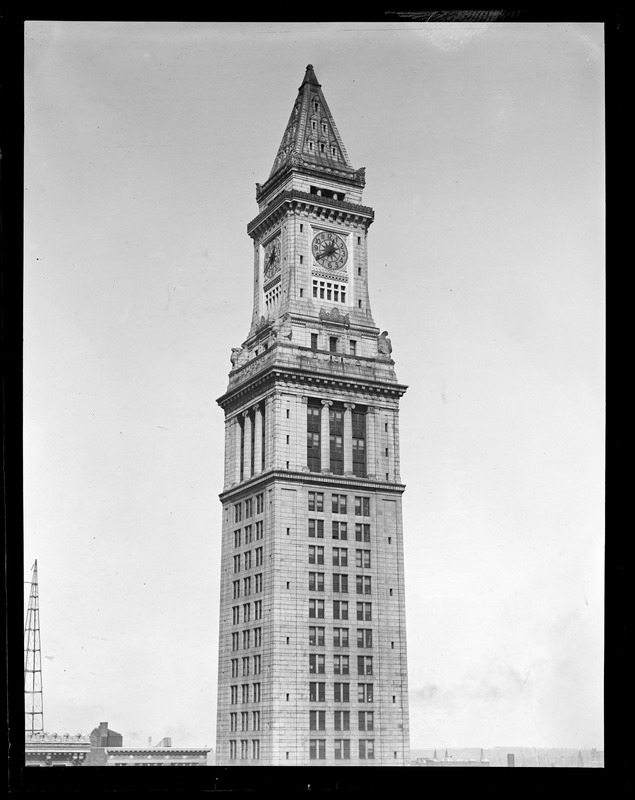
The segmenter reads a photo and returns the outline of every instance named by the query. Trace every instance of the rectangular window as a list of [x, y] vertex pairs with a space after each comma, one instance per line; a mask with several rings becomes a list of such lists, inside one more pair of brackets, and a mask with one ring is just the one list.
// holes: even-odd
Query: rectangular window
[[333, 641], [334, 647], [339, 648], [349, 648], [349, 629], [345, 628], [335, 627], [333, 630]]
[[371, 576], [357, 575], [356, 578], [356, 594], [371, 594]]
[[241, 545], [241, 529], [238, 529], [234, 531], [234, 547], [240, 547]]
[[322, 760], [326, 758], [326, 740], [322, 739], [309, 739], [310, 760]]
[[337, 619], [348, 620], [348, 601], [333, 601], [333, 619]]
[[325, 646], [325, 628], [321, 627], [311, 626], [309, 629], [309, 644], [316, 646]]
[[237, 704], [238, 702], [238, 685], [233, 685], [231, 686], [230, 687], [230, 700], [231, 704]]
[[355, 496], [355, 515], [360, 516], [370, 516], [370, 497]]
[[335, 760], [350, 760], [350, 739], [334, 739], [334, 756]]
[[253, 500], [254, 499], [250, 498], [246, 500], [245, 501], [245, 517], [247, 518], [253, 516]]
[[370, 731], [374, 730], [374, 711], [358, 711], [358, 729], [361, 731]]
[[373, 702], [373, 684], [358, 683], [358, 702], [367, 703]]
[[334, 655], [333, 659], [333, 672], [338, 675], [342, 674], [349, 675], [349, 655]]
[[263, 658], [259, 655], [257, 655], [253, 657], [253, 671], [255, 675], [260, 674], [261, 672], [261, 658]]
[[324, 573], [309, 572], [309, 591], [324, 591]]
[[357, 644], [358, 648], [372, 648], [372, 629], [357, 629]]
[[254, 576], [255, 578], [255, 592], [257, 593], [262, 592], [263, 584], [263, 578], [262, 573], [259, 573]]
[[357, 621], [372, 621], [372, 603], [368, 602], [357, 602]]
[[232, 633], [232, 651], [235, 651], [239, 649], [239, 634], [239, 632]]
[[231, 660], [231, 677], [233, 678], [238, 677], [239, 672], [238, 671], [239, 667], [238, 666], [239, 662], [238, 658], [234, 658], [232, 659]]
[[255, 565], [258, 566], [262, 566], [263, 562], [263, 547], [259, 547], [255, 549]]
[[356, 552], [356, 568], [371, 568], [371, 550], [361, 550], [357, 549]]
[[357, 343], [354, 339], [349, 341], [349, 346], [350, 354], [354, 356], [356, 355], [357, 351]]
[[260, 757], [260, 740], [254, 739], [252, 742], [252, 758], [258, 760]]
[[249, 742], [246, 738], [245, 740], [241, 740], [241, 754], [240, 758], [243, 759], [247, 759], [248, 757], [248, 746]]
[[263, 513], [264, 509], [264, 497], [263, 493], [259, 493], [261, 494], [256, 495], [256, 514], [258, 514]]
[[329, 435], [330, 457], [330, 469], [333, 474], [343, 474], [343, 421], [344, 413], [342, 408], [333, 405], [329, 409]]
[[349, 683], [342, 683], [336, 682], [333, 684], [334, 688], [334, 702], [350, 702]]
[[309, 682], [309, 698], [310, 702], [325, 702], [325, 690], [326, 682]]
[[324, 520], [312, 519], [308, 519], [308, 536], [311, 538], [324, 538]]
[[245, 622], [249, 622], [251, 617], [251, 605], [252, 604], [248, 603], [243, 605], [243, 621]]
[[352, 411], [351, 415], [352, 429], [352, 466], [353, 474], [359, 477], [366, 477], [366, 408], [357, 406]]
[[261, 646], [262, 642], [262, 629], [263, 628], [259, 627], [258, 628], [254, 628], [254, 646], [257, 647]]
[[308, 510], [311, 511], [323, 512], [324, 508], [324, 495], [322, 492], [318, 492], [308, 491]]
[[244, 533], [245, 535], [244, 540], [245, 544], [251, 543], [252, 539], [252, 525], [246, 525], [244, 529]]
[[234, 505], [234, 521], [239, 523], [242, 519], [242, 503], [238, 503]]
[[348, 593], [348, 575], [344, 574], [333, 574], [332, 578], [333, 592], [336, 593]]
[[310, 472], [321, 472], [321, 405], [320, 401], [310, 399], [307, 405], [307, 465]]
[[242, 686], [241, 684], [242, 696], [242, 703], [245, 704], [249, 702], [249, 684], [243, 684]]
[[244, 731], [249, 730], [249, 712], [241, 712], [241, 730]]
[[317, 711], [313, 710], [309, 712], [309, 729], [313, 731], [316, 730], [325, 730], [326, 726], [325, 723], [325, 719], [326, 711]]
[[232, 609], [232, 624], [238, 624], [240, 620], [240, 607], [235, 605]]
[[243, 657], [242, 662], [242, 674], [243, 676], [247, 676], [249, 675], [250, 667], [250, 658], [248, 657]]
[[260, 521], [255, 523], [255, 540], [259, 540], [263, 538], [263, 521]]
[[244, 569], [247, 570], [251, 568], [252, 560], [252, 552], [247, 550], [244, 554]]
[[334, 730], [339, 731], [346, 731], [350, 730], [350, 711], [334, 711]]
[[251, 577], [246, 577], [248, 578], [244, 578], [243, 585], [243, 592], [245, 596], [247, 596], [251, 594]]
[[238, 726], [238, 722], [237, 721], [238, 717], [237, 712], [234, 712], [230, 713], [230, 729], [232, 732], [237, 730]]
[[252, 714], [252, 728], [255, 732], [260, 730], [260, 711], [253, 711]]
[[311, 333], [311, 350], [316, 351], [317, 351], [318, 347], [318, 334], [316, 333]]
[[243, 631], [243, 649], [248, 649], [250, 646], [250, 630], [247, 630]]
[[358, 675], [373, 675], [373, 656], [357, 656]]
[[258, 620], [262, 618], [262, 602], [263, 601], [259, 600], [254, 602], [254, 620]]
[[332, 551], [332, 560], [333, 566], [340, 566], [344, 567], [348, 566], [348, 549], [346, 548], [334, 547]]
[[324, 564], [324, 546], [318, 546], [310, 545], [308, 548], [308, 564]]
[[361, 542], [370, 542], [370, 524], [365, 524], [355, 523], [355, 535], [356, 541]]
[[236, 554], [233, 558], [233, 572], [236, 573], [240, 571], [241, 567], [241, 556]]
[[309, 618], [324, 618], [324, 607], [325, 601], [323, 600], [309, 599]]
[[370, 760], [374, 759], [374, 740], [370, 739], [359, 739], [359, 760]]
[[232, 582], [233, 590], [233, 598], [236, 599], [240, 597], [240, 580], [236, 580]]
[[337, 514], [347, 514], [347, 495], [337, 494], [332, 494], [332, 513]]
[[332, 521], [332, 539], [347, 540], [347, 522]]
[[253, 684], [253, 701], [256, 702], [260, 702], [261, 700], [261, 683], [259, 682]]

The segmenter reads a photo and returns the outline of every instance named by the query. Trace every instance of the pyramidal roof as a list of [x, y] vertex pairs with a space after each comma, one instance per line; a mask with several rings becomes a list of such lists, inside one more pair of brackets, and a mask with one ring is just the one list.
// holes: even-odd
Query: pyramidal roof
[[326, 166], [353, 169], [339, 132], [315, 74], [313, 66], [308, 64], [306, 71], [280, 145], [269, 177], [289, 162], [293, 154], [301, 155], [303, 160]]

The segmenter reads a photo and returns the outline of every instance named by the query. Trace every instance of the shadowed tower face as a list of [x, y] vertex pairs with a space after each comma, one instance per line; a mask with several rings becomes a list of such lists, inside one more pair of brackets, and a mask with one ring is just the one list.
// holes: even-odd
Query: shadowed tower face
[[268, 180], [256, 190], [259, 212], [246, 229], [254, 244], [253, 312], [250, 330], [241, 347], [232, 348], [228, 389], [218, 401], [225, 413], [225, 464], [222, 503], [222, 549], [217, 734], [217, 763], [233, 765], [408, 765], [409, 739], [402, 525], [398, 403], [407, 387], [397, 382], [388, 335], [374, 325], [368, 294], [367, 234], [375, 213], [361, 202], [366, 172], [352, 165], [312, 66], [308, 65]]

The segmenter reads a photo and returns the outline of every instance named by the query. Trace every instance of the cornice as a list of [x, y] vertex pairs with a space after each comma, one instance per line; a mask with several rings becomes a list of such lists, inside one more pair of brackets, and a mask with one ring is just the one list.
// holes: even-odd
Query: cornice
[[278, 469], [271, 469], [218, 494], [221, 502], [251, 493], [273, 482], [297, 483], [336, 488], [344, 488], [354, 490], [399, 494], [403, 494], [406, 488], [405, 484], [388, 482], [371, 478], [329, 473], [317, 473]]
[[255, 237], [263, 224], [268, 221], [270, 225], [273, 217], [283, 217], [287, 210], [286, 206], [296, 205], [309, 210], [313, 209], [327, 210], [333, 215], [366, 220], [370, 224], [374, 219], [374, 210], [370, 207], [300, 191], [296, 189], [291, 189], [280, 193], [272, 201], [269, 206], [257, 215], [247, 226], [247, 232], [249, 236]]

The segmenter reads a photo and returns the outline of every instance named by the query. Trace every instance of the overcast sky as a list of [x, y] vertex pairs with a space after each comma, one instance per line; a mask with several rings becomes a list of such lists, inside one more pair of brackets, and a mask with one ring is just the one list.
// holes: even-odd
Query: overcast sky
[[602, 747], [604, 492], [604, 60], [602, 24], [237, 23], [26, 23], [25, 138], [24, 427], [25, 581], [35, 558], [39, 566], [45, 729], [86, 734], [102, 720], [136, 746], [171, 735], [174, 745], [215, 745], [219, 570], [224, 424], [216, 399], [226, 390], [230, 349], [243, 343], [251, 321], [252, 244], [245, 227], [256, 214], [255, 184], [268, 176], [307, 64], [312, 62], [354, 167], [368, 168], [363, 202], [376, 210], [368, 241], [371, 303], [376, 324], [391, 335], [398, 379], [410, 387], [401, 402], [407, 620], [412, 747], [546, 746]]

